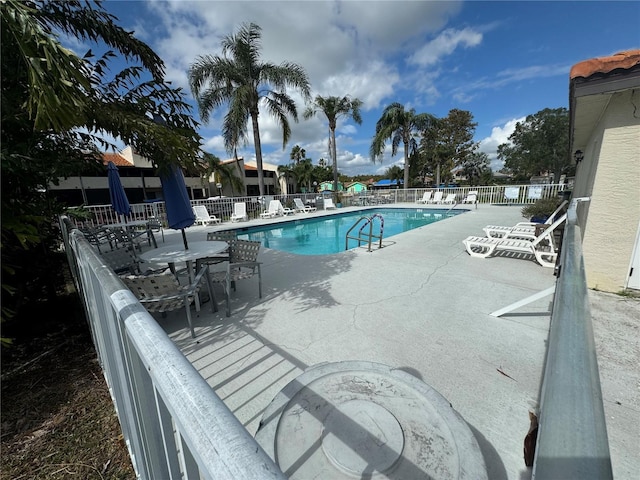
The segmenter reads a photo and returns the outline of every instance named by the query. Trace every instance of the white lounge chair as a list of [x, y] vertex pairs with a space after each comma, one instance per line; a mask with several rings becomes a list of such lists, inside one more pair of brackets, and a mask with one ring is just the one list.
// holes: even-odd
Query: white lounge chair
[[441, 191], [436, 191], [433, 195], [433, 197], [431, 201], [428, 203], [435, 203], [433, 204], [441, 203], [443, 196], [443, 192]]
[[242, 202], [234, 203], [234, 211], [230, 217], [231, 223], [238, 221], [244, 221], [248, 220], [248, 216], [246, 210], [246, 203]]
[[533, 255], [540, 264], [545, 267], [554, 267], [557, 256], [557, 250], [554, 244], [553, 233], [556, 228], [565, 221], [566, 215], [563, 216], [550, 225], [539, 235], [532, 240], [527, 239], [507, 238], [481, 237], [471, 236], [462, 241], [468, 253], [472, 256], [482, 258], [487, 258], [497, 251], [504, 251], [519, 254], [524, 254]]
[[[487, 236], [490, 237], [501, 238], [507, 236], [518, 238], [535, 238], [536, 226], [541, 224], [533, 222], [520, 222], [513, 226], [506, 226], [486, 225], [483, 229]], [[542, 225], [550, 225], [554, 220], [556, 216], [568, 202], [564, 200]]]
[[195, 217], [195, 223], [197, 224], [204, 225], [217, 224], [221, 223], [221, 220], [215, 216], [210, 216], [210, 215], [205, 205], [194, 205], [193, 210]]
[[309, 205], [304, 205], [301, 199], [299, 198], [294, 198], [294, 200], [295, 210], [298, 212], [309, 213], [317, 210], [316, 207], [308, 206]]
[[271, 201], [268, 206], [267, 210], [266, 210], [259, 214], [261, 218], [272, 218], [277, 216], [278, 215], [278, 211], [276, 205]]
[[448, 194], [445, 199], [440, 203], [444, 204], [454, 204], [455, 202], [456, 194], [452, 193], [450, 194]]
[[433, 192], [431, 191], [425, 191], [422, 198], [415, 201], [418, 203], [422, 203], [425, 204], [430, 203]]
[[466, 203], [470, 203], [474, 204], [478, 201], [477, 200], [478, 191], [469, 191], [461, 203], [465, 204]]
[[296, 213], [295, 209], [283, 206], [280, 200], [273, 200], [276, 204], [278, 211], [280, 215], [293, 215]]
[[336, 207], [334, 204], [332, 199], [330, 198], [326, 198], [328, 199], [324, 199], [324, 209], [327, 210], [332, 209], [336, 209]]
[[[285, 211], [284, 208], [279, 200], [271, 200], [267, 210], [260, 214], [261, 218], [272, 218], [278, 216], [285, 215]], [[292, 209], [287, 209], [290, 210]]]

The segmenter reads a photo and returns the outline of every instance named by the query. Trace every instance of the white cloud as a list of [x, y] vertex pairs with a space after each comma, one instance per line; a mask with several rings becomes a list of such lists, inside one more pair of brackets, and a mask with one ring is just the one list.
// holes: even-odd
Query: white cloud
[[461, 30], [449, 29], [445, 30], [433, 40], [427, 43], [413, 54], [407, 58], [407, 62], [414, 65], [427, 66], [438, 63], [442, 57], [452, 54], [457, 48], [461, 47], [465, 48], [474, 47], [480, 44], [483, 37], [482, 33], [472, 30], [474, 29], [466, 28]]
[[479, 150], [482, 152], [487, 154], [491, 163], [491, 167], [494, 172], [500, 170], [504, 165], [502, 161], [497, 159], [497, 150], [499, 145], [508, 142], [509, 137], [514, 131], [517, 123], [525, 121], [526, 117], [508, 120], [504, 125], [493, 127], [490, 136], [485, 138], [480, 141]]

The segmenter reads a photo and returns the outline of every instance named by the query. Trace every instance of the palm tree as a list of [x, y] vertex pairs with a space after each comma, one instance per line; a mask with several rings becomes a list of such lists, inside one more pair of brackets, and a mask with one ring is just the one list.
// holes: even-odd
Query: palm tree
[[299, 145], [295, 145], [292, 149], [290, 155], [290, 159], [293, 160], [296, 165], [301, 161], [305, 159], [306, 157], [306, 153], [305, 149], [300, 147]]
[[285, 92], [287, 87], [298, 89], [306, 101], [310, 96], [310, 87], [307, 75], [303, 68], [295, 63], [284, 62], [279, 65], [267, 62], [260, 62], [261, 39], [261, 28], [253, 23], [242, 25], [236, 34], [225, 37], [221, 42], [222, 56], [207, 55], [198, 57], [188, 72], [191, 90], [197, 102], [202, 120], [207, 123], [212, 111], [223, 105], [228, 105], [228, 110], [223, 122], [223, 137], [228, 148], [247, 136], [248, 121], [251, 117], [259, 183], [259, 191], [261, 196], [265, 194], [262, 155], [259, 128], [259, 107], [262, 102], [268, 113], [274, 117], [283, 130], [283, 149], [289, 139], [291, 132], [287, 116], [291, 115], [294, 120], [298, 121], [296, 105], [292, 98]]
[[356, 98], [352, 99], [348, 96], [340, 97], [331, 96], [327, 97], [323, 97], [318, 95], [310, 106], [308, 106], [304, 113], [304, 118], [308, 119], [315, 115], [316, 111], [322, 111], [327, 117], [329, 124], [331, 152], [333, 163], [334, 191], [337, 192], [338, 188], [338, 180], [337, 157], [335, 137], [335, 131], [338, 117], [350, 117], [358, 124], [362, 123], [360, 108], [362, 105], [362, 101]]
[[295, 165], [294, 165], [292, 170], [298, 184], [299, 185], [306, 185], [307, 189], [307, 193], [311, 191], [311, 184], [313, 180], [313, 172], [314, 168], [310, 159], [305, 158]]
[[383, 153], [386, 141], [391, 139], [392, 143], [392, 156], [396, 155], [401, 141], [404, 145], [404, 189], [409, 188], [409, 157], [410, 153], [417, 152], [418, 144], [414, 134], [427, 129], [437, 120], [433, 115], [426, 113], [416, 114], [415, 109], [406, 111], [402, 104], [395, 102], [386, 107], [376, 125], [376, 131], [370, 149], [371, 158], [375, 162]]
[[221, 161], [217, 156], [207, 152], [203, 152], [203, 159], [205, 163], [205, 175], [207, 179], [207, 184], [210, 177], [214, 175], [216, 179], [216, 183], [221, 183], [224, 178], [231, 187], [232, 195], [233, 196], [236, 189], [241, 193], [243, 193], [244, 187], [243, 181], [234, 174], [234, 169], [230, 165], [224, 164]]
[[278, 165], [277, 169], [279, 176], [280, 177], [284, 177], [285, 181], [285, 189], [284, 194], [288, 196], [289, 190], [289, 179], [294, 175], [293, 172], [293, 168], [289, 165]]

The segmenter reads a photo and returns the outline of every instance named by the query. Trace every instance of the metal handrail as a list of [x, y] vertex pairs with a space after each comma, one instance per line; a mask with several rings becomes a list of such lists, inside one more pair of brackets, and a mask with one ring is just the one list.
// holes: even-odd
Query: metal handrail
[[578, 203], [587, 199], [573, 199], [568, 209], [552, 315], [541, 395], [539, 426], [532, 478], [549, 479], [579, 478], [583, 480], [609, 479], [613, 478], [598, 369], [581, 244], [581, 234], [576, 212]]
[[[358, 240], [358, 248], [363, 240], [368, 240], [368, 252], [372, 252], [372, 239], [375, 238], [379, 240], [379, 248], [382, 248], [382, 243], [384, 224], [384, 217], [380, 214], [375, 214], [371, 216], [361, 216], [352, 226], [347, 232], [345, 238], [345, 250], [348, 250], [348, 243], [349, 239]], [[373, 219], [377, 217], [380, 218], [380, 235], [373, 235]], [[360, 224], [363, 219], [366, 222], [361, 226], [357, 237], [353, 236], [350, 236], [351, 231]], [[366, 238], [362, 238], [362, 230], [369, 224], [369, 232]]]
[[79, 230], [74, 229], [68, 218], [61, 217], [61, 226], [74, 279], [80, 283], [80, 292], [101, 367], [108, 385], [137, 477], [142, 480], [186, 478], [211, 479], [282, 479], [286, 477], [152, 317], [109, 267], [104, 263]]

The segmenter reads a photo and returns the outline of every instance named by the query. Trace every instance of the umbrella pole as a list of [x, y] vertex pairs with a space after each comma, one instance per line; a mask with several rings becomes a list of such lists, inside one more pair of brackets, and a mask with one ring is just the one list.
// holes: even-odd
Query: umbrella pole
[[185, 230], [181, 228], [183, 241], [185, 249], [186, 250], [188, 250], [188, 245]]

